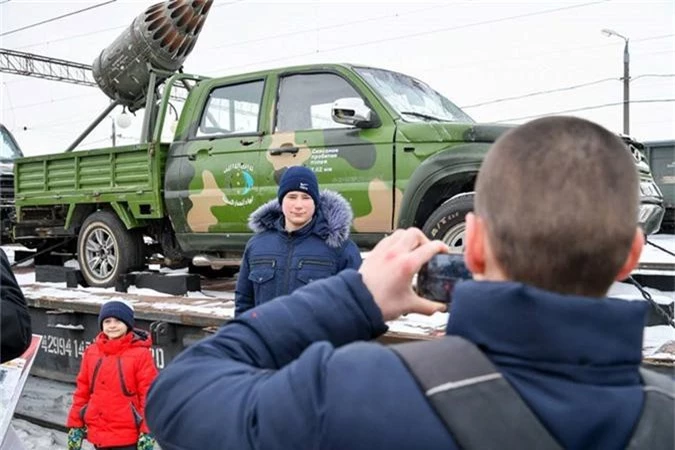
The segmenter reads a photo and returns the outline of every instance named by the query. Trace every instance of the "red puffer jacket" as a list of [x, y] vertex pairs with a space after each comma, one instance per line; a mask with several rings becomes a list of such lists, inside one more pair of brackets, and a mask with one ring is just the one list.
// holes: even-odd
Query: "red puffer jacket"
[[87, 427], [87, 438], [93, 445], [106, 447], [132, 445], [136, 443], [140, 432], [148, 433], [144, 412], [147, 392], [157, 373], [150, 349], [152, 339], [145, 331], [134, 330], [119, 339], [110, 340], [102, 331], [96, 338], [94, 343], [87, 347], [84, 353], [71, 408], [67, 422], [67, 427]]

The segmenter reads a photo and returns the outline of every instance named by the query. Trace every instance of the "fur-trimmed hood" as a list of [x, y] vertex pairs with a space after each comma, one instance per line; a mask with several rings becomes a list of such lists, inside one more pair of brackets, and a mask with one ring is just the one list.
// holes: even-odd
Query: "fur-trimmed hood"
[[[325, 190], [320, 193], [319, 204], [316, 209], [315, 215], [310, 226], [312, 232], [323, 238], [330, 247], [339, 248], [349, 237], [350, 229], [353, 219], [353, 212], [349, 203], [343, 196], [333, 191]], [[256, 209], [249, 217], [248, 226], [253, 232], [258, 233], [269, 230], [283, 229], [280, 220], [283, 216], [281, 206], [277, 199], [273, 199]]]

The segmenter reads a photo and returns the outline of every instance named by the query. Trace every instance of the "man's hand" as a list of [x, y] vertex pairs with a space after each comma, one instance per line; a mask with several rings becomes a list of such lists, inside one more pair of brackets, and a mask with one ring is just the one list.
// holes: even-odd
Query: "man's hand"
[[448, 252], [448, 247], [440, 241], [430, 241], [418, 228], [410, 228], [405, 230], [399, 229], [378, 243], [368, 255], [359, 269], [364, 283], [373, 296], [382, 313], [385, 320], [392, 320], [403, 314], [412, 312], [430, 315], [438, 311], [446, 311], [446, 304], [430, 301], [418, 296], [412, 289], [412, 279], [416, 272], [435, 254]]

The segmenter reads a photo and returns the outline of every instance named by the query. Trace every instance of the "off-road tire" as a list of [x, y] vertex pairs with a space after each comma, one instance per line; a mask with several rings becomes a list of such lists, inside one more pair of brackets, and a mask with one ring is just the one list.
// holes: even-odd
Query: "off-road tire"
[[77, 246], [78, 260], [81, 272], [88, 285], [94, 287], [107, 287], [114, 286], [118, 277], [132, 270], [141, 268], [144, 262], [144, 251], [142, 235], [138, 230], [128, 230], [114, 213], [107, 211], [97, 211], [85, 219], [79, 234]]
[[442, 240], [452, 248], [463, 250], [466, 225], [465, 219], [468, 212], [473, 211], [474, 205], [474, 193], [464, 193], [456, 196], [448, 200], [439, 206], [429, 217], [426, 221], [422, 230], [430, 239], [437, 239]]

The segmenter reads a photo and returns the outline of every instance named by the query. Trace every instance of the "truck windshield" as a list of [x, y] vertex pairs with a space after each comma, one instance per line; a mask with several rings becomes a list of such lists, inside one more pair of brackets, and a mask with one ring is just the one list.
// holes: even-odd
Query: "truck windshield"
[[376, 91], [407, 121], [442, 121], [465, 122], [473, 123], [475, 121], [449, 100], [422, 82], [406, 75], [381, 69], [365, 68], [354, 68], [361, 77]]
[[22, 156], [22, 154], [18, 147], [16, 143], [9, 133], [4, 127], [0, 126], [0, 133], [1, 137], [0, 146], [0, 160], [4, 162], [11, 161]]

